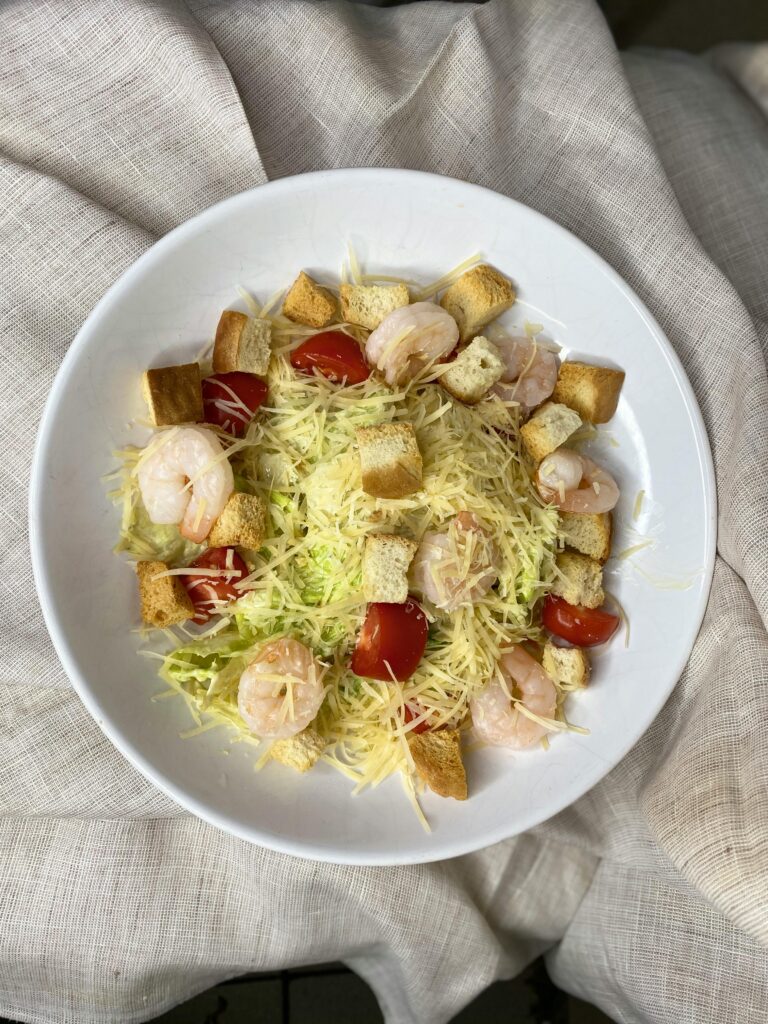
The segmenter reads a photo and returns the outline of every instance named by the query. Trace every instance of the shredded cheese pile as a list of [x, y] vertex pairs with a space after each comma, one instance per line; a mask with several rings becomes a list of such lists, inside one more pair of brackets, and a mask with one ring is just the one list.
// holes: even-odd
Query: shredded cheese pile
[[[494, 429], [494, 403], [469, 407], [453, 400], [438, 384], [417, 380], [395, 390], [373, 377], [358, 385], [340, 388], [321, 377], [296, 374], [288, 359], [289, 352], [314, 332], [273, 313], [282, 298], [280, 293], [261, 306], [243, 292], [253, 314], [270, 317], [273, 325], [273, 355], [267, 380], [269, 399], [240, 442], [224, 435], [238, 488], [263, 496], [271, 519], [263, 549], [250, 553], [249, 574], [235, 584], [243, 596], [205, 631], [176, 627], [173, 652], [148, 651], [149, 656], [162, 659], [161, 677], [190, 703], [197, 724], [190, 736], [221, 722], [236, 728], [244, 740], [260, 743], [247, 729], [237, 710], [238, 678], [262, 642], [288, 635], [311, 647], [324, 666], [325, 699], [315, 724], [327, 743], [323, 759], [355, 782], [355, 792], [400, 771], [406, 791], [423, 822], [413, 787], [413, 766], [406, 738], [424, 720], [432, 727], [466, 723], [469, 701], [494, 674], [501, 648], [527, 638], [539, 638], [531, 610], [556, 577], [557, 511], [542, 507], [523, 462], [515, 423], [506, 434]], [[367, 607], [362, 594], [362, 558], [365, 539], [370, 532], [395, 533], [420, 541], [426, 531], [449, 531], [454, 562], [471, 561], [478, 545], [494, 554], [499, 583], [474, 602], [447, 613], [421, 601], [431, 626], [425, 654], [413, 676], [401, 684], [357, 678], [347, 666]], [[401, 500], [380, 500], [363, 493], [354, 431], [361, 426], [400, 422], [413, 424], [423, 460], [423, 489]], [[185, 565], [203, 549], [182, 540], [176, 528], [151, 525], [140, 501], [136, 474], [142, 451], [125, 449], [112, 497], [122, 504], [121, 538], [117, 548], [134, 556]], [[459, 513], [473, 512], [486, 532], [460, 547], [450, 525]], [[475, 256], [441, 280], [418, 291], [410, 281], [412, 297], [430, 298], [476, 262]], [[348, 273], [353, 281], [400, 279], [362, 274], [352, 253]], [[333, 325], [343, 329], [363, 342], [367, 333], [350, 325]]]
[[[469, 700], [493, 674], [501, 647], [534, 634], [531, 608], [552, 582], [557, 534], [557, 512], [541, 507], [523, 464], [516, 435], [502, 435], [489, 426], [482, 410], [455, 403], [437, 384], [421, 383], [394, 391], [373, 378], [353, 387], [336, 387], [320, 377], [297, 375], [282, 354], [273, 359], [268, 380], [270, 400], [235, 457], [236, 473], [269, 503], [270, 526], [264, 548], [254, 556], [251, 573], [235, 585], [244, 595], [230, 610], [230, 622], [213, 636], [184, 645], [166, 658], [161, 675], [171, 684], [180, 684], [197, 706], [245, 729], [237, 713], [238, 678], [258, 643], [287, 634], [310, 646], [328, 667], [324, 677], [326, 697], [316, 724], [327, 743], [324, 759], [355, 781], [357, 788], [376, 784], [399, 769], [410, 779], [407, 733], [427, 717], [433, 726], [464, 721]], [[412, 678], [398, 685], [356, 678], [347, 666], [366, 608], [361, 587], [363, 545], [369, 532], [399, 533], [419, 541], [427, 530], [446, 530], [458, 512], [473, 512], [489, 533], [487, 543], [497, 554], [498, 585], [472, 605], [446, 614], [423, 602], [431, 624], [426, 653]], [[422, 491], [400, 500], [378, 500], [362, 492], [355, 429], [361, 425], [409, 421], [415, 429], [424, 464]], [[404, 704], [416, 710], [414, 720], [405, 722]]]

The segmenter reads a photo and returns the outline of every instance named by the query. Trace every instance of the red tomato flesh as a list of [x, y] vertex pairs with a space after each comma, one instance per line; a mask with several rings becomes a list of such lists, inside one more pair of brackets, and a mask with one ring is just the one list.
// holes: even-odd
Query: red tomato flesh
[[595, 646], [606, 642], [616, 631], [620, 622], [619, 617], [602, 610], [570, 605], [562, 599], [550, 594], [545, 601], [542, 614], [543, 625], [552, 633], [574, 645], [585, 647]]
[[428, 634], [428, 622], [419, 604], [410, 597], [404, 604], [370, 603], [351, 660], [351, 668], [355, 675], [385, 681], [404, 681], [413, 674], [424, 652]]
[[235, 584], [243, 580], [248, 574], [248, 569], [246, 564], [233, 548], [221, 547], [208, 549], [193, 562], [189, 568], [227, 570], [228, 553], [232, 550], [231, 572], [226, 575], [211, 575], [193, 574], [180, 576], [195, 609], [194, 622], [200, 624], [207, 622], [212, 615], [221, 613], [220, 602], [230, 603], [243, 595], [235, 588]]
[[205, 422], [216, 425], [234, 436], [242, 436], [251, 420], [267, 396], [267, 387], [264, 381], [252, 374], [243, 372], [230, 372], [211, 376], [202, 380], [202, 391]]
[[[409, 723], [419, 716], [420, 712], [414, 713], [408, 704], [404, 704], [404, 720], [407, 725]], [[427, 721], [422, 721], [410, 731], [416, 734], [420, 734], [429, 731], [430, 727]]]
[[326, 378], [335, 383], [345, 382], [351, 385], [361, 383], [371, 375], [360, 346], [355, 339], [339, 331], [328, 331], [310, 337], [291, 353], [291, 365], [298, 371], [311, 375], [315, 368]]

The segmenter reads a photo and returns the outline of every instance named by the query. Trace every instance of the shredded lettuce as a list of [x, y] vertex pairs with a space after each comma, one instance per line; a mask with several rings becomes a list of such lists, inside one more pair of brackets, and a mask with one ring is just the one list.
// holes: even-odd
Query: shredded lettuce
[[308, 605], [315, 606], [341, 600], [345, 597], [350, 597], [359, 592], [362, 584], [361, 573], [355, 572], [348, 576], [343, 575], [347, 552], [342, 544], [335, 549], [332, 545], [324, 544], [310, 549], [305, 557], [299, 556], [298, 570], [304, 583], [301, 593], [302, 600]]
[[149, 518], [138, 491], [138, 487], [133, 476], [128, 499], [132, 502], [130, 514], [127, 525], [121, 532], [120, 539], [115, 550], [119, 552], [126, 552], [137, 559], [162, 561], [170, 565], [187, 565], [192, 561], [204, 550], [204, 546], [195, 544], [182, 537], [177, 526], [154, 524]]

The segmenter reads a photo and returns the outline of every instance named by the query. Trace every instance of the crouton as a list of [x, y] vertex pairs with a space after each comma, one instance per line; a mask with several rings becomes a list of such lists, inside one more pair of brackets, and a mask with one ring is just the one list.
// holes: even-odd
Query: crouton
[[557, 683], [569, 689], [577, 689], [587, 687], [590, 673], [590, 665], [588, 657], [583, 649], [576, 647], [559, 647], [548, 641], [543, 648], [542, 666], [547, 674]]
[[301, 732], [293, 736], [275, 742], [270, 749], [270, 754], [273, 759], [301, 773], [305, 772], [311, 769], [319, 759], [325, 747], [325, 741], [319, 733], [311, 727], [307, 727]]
[[179, 576], [166, 576], [155, 578], [159, 573], [167, 572], [170, 566], [160, 561], [142, 561], [137, 563], [136, 570], [138, 578], [142, 620], [146, 623], [159, 629], [182, 622], [194, 616], [195, 611], [186, 589]]
[[320, 286], [302, 270], [284, 298], [282, 309], [283, 315], [292, 321], [316, 328], [322, 328], [333, 322], [337, 316], [337, 303], [333, 294], [327, 289]]
[[511, 282], [494, 268], [486, 264], [481, 264], [465, 273], [445, 291], [439, 304], [455, 319], [459, 327], [462, 342], [469, 341], [481, 332], [483, 328], [512, 306], [516, 297], [515, 290]]
[[356, 432], [359, 449], [363, 491], [372, 496], [382, 498], [402, 498], [420, 489], [422, 482], [422, 459], [411, 423], [397, 423], [358, 428]]
[[146, 370], [142, 376], [142, 388], [152, 422], [156, 426], [163, 426], [199, 422], [204, 418], [200, 369], [198, 363], [192, 363]]
[[265, 535], [267, 515], [266, 505], [260, 497], [244, 493], [236, 492], [231, 494], [224, 508], [211, 529], [208, 541], [210, 547], [221, 547], [238, 545], [250, 549], [257, 549], [261, 547]]
[[594, 514], [596, 515], [561, 512], [559, 530], [565, 545], [596, 560], [602, 564], [609, 558], [611, 550], [612, 521], [610, 513]]
[[467, 781], [460, 748], [460, 734], [458, 729], [440, 729], [419, 734], [409, 733], [409, 747], [418, 774], [426, 783], [428, 787], [440, 796], [463, 800], [467, 800]]
[[567, 603], [592, 608], [600, 607], [604, 602], [605, 596], [602, 584], [602, 567], [597, 561], [583, 554], [565, 551], [557, 556], [556, 564], [562, 575], [555, 580], [552, 587], [552, 593], [564, 599]]
[[449, 369], [440, 375], [439, 382], [452, 396], [468, 404], [476, 404], [501, 377], [505, 369], [505, 365], [495, 345], [482, 336], [478, 336], [449, 364]]
[[213, 369], [215, 373], [239, 371], [265, 376], [268, 370], [271, 353], [271, 321], [264, 319], [247, 316], [240, 312], [225, 310], [221, 315], [216, 333], [213, 354]]
[[536, 464], [563, 444], [581, 425], [581, 418], [577, 413], [565, 405], [552, 402], [547, 402], [535, 411], [529, 420], [521, 427], [520, 434], [526, 454]]
[[564, 404], [578, 412], [582, 419], [594, 423], [604, 423], [610, 421], [616, 410], [625, 375], [623, 371], [577, 362], [563, 362], [560, 368], [556, 385], [551, 400]]
[[366, 601], [402, 604], [408, 599], [408, 569], [418, 546], [413, 540], [399, 536], [380, 534], [372, 534], [366, 537], [362, 565], [362, 581], [363, 593]]
[[346, 322], [359, 325], [371, 330], [376, 329], [389, 313], [396, 309], [408, 305], [410, 301], [407, 285], [382, 286], [378, 285], [359, 285], [341, 284], [340, 289], [340, 299], [342, 319]]

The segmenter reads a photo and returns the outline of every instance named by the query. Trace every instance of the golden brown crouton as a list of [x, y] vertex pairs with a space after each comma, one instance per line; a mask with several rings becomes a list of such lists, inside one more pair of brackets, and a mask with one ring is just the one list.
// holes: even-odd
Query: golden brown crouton
[[559, 647], [548, 641], [543, 647], [542, 666], [547, 674], [556, 682], [569, 689], [577, 689], [586, 687], [589, 681], [590, 669], [590, 663], [586, 653], [583, 649], [576, 647]]
[[537, 464], [566, 441], [581, 425], [581, 419], [577, 413], [565, 405], [552, 402], [547, 402], [534, 412], [530, 419], [521, 427], [520, 434], [526, 453], [533, 463]]
[[382, 498], [399, 498], [404, 497], [420, 489], [422, 481], [422, 459], [412, 425], [407, 422], [358, 428], [356, 432], [360, 457], [363, 491], [372, 496]]
[[561, 364], [557, 381], [552, 397], [553, 401], [563, 403], [576, 411], [583, 419], [592, 423], [605, 423], [611, 419], [616, 410], [625, 375], [623, 371], [577, 362], [568, 361]]
[[610, 557], [611, 547], [612, 522], [610, 512], [596, 515], [560, 512], [559, 533], [568, 547], [589, 556], [602, 564]]
[[293, 321], [315, 328], [321, 328], [333, 322], [337, 316], [337, 303], [333, 294], [327, 289], [322, 287], [302, 270], [286, 295], [283, 303], [282, 312], [284, 316]]
[[408, 599], [408, 569], [417, 549], [417, 542], [405, 537], [381, 534], [371, 534], [366, 538], [362, 566], [362, 581], [363, 593], [366, 601], [403, 604]]
[[241, 371], [263, 376], [267, 373], [271, 355], [271, 321], [264, 319], [247, 316], [241, 312], [226, 310], [221, 315], [215, 338], [213, 354], [213, 369], [215, 373]]
[[558, 555], [556, 561], [557, 567], [562, 575], [556, 579], [552, 586], [552, 593], [564, 599], [567, 603], [592, 608], [599, 608], [604, 602], [605, 596], [602, 584], [602, 567], [597, 561], [583, 554], [566, 551]]
[[516, 297], [515, 290], [511, 282], [494, 268], [486, 264], [481, 264], [465, 273], [446, 289], [440, 301], [441, 306], [455, 319], [459, 327], [462, 342], [469, 341], [482, 331], [482, 329], [512, 306]]
[[440, 375], [439, 382], [446, 390], [456, 398], [468, 404], [476, 404], [502, 376], [505, 366], [495, 345], [482, 336], [477, 336], [471, 342], [449, 365], [449, 369]]
[[408, 305], [410, 301], [407, 285], [359, 285], [341, 284], [340, 289], [341, 316], [345, 322], [360, 325], [370, 330], [375, 329], [393, 310]]
[[467, 786], [466, 775], [460, 748], [460, 732], [456, 729], [441, 729], [418, 734], [410, 733], [408, 739], [409, 747], [418, 774], [426, 783], [428, 787], [440, 796], [463, 800], [467, 799]]
[[267, 514], [266, 505], [260, 497], [244, 493], [236, 492], [231, 494], [224, 508], [211, 529], [208, 542], [210, 547], [221, 547], [237, 545], [256, 550], [261, 547], [265, 535]]
[[325, 747], [325, 742], [321, 735], [310, 726], [294, 736], [279, 740], [273, 744], [270, 750], [270, 754], [273, 759], [299, 772], [303, 773], [311, 769], [319, 759]]
[[136, 570], [138, 578], [142, 620], [146, 623], [161, 629], [179, 623], [193, 617], [195, 613], [192, 602], [179, 576], [164, 576], [155, 578], [158, 574], [169, 571], [169, 565], [160, 561], [143, 561], [136, 564]]
[[192, 363], [146, 370], [142, 376], [142, 388], [152, 421], [155, 426], [161, 426], [200, 422], [204, 418], [200, 370], [198, 363]]

